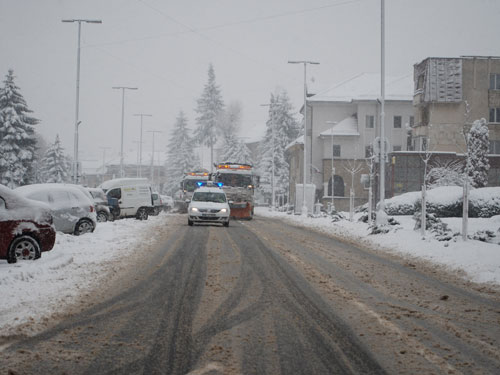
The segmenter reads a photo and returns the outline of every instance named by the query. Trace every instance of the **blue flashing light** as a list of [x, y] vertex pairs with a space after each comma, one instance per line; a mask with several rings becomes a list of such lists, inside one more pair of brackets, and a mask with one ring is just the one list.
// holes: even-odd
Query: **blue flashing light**
[[218, 182], [217, 185], [220, 189], [223, 185], [223, 183], [222, 182]]
[[202, 182], [197, 182], [197, 185], [200, 187], [204, 185], [204, 183]]

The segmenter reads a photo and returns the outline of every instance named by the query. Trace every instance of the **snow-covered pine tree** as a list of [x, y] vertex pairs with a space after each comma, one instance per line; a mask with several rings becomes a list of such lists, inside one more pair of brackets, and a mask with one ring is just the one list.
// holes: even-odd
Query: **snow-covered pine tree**
[[489, 144], [489, 132], [486, 120], [484, 118], [475, 121], [467, 135], [467, 153], [466, 170], [472, 186], [477, 188], [486, 186], [488, 182], [488, 172], [490, 167], [488, 158]]
[[242, 140], [237, 138], [235, 135], [231, 134], [224, 138], [223, 150], [224, 150], [221, 156], [219, 162], [230, 162], [235, 163], [248, 164], [253, 165], [253, 161], [252, 159], [250, 150]]
[[33, 127], [40, 121], [27, 115], [32, 112], [28, 107], [26, 102], [21, 94], [19, 89], [14, 82], [14, 74], [11, 68], [6, 76], [4, 83], [4, 87], [0, 89], [0, 183], [8, 186], [12, 188], [33, 182], [34, 175], [33, 170], [33, 162], [35, 155], [36, 140]]
[[42, 160], [41, 166], [42, 178], [44, 182], [51, 183], [63, 183], [69, 181], [69, 172], [67, 158], [65, 154], [58, 135], [56, 135], [55, 142], [49, 147], [44, 156]]
[[214, 161], [213, 149], [217, 141], [217, 124], [224, 109], [224, 105], [220, 89], [217, 85], [215, 79], [215, 72], [212, 64], [210, 63], [208, 73], [208, 81], [204, 88], [202, 95], [197, 101], [197, 107], [195, 110], [198, 115], [196, 122], [198, 126], [195, 130], [195, 138], [197, 142], [210, 148], [211, 158], [211, 169]]
[[261, 141], [259, 149], [260, 160], [258, 162], [258, 168], [261, 175], [260, 186], [263, 193], [267, 195], [272, 193], [272, 176], [273, 148], [274, 150], [274, 163], [275, 189], [276, 193], [283, 193], [287, 190], [289, 182], [289, 166], [286, 160], [285, 152], [286, 146], [298, 137], [299, 133], [299, 127], [297, 122], [293, 115], [293, 109], [286, 92], [282, 91], [275, 94], [271, 94], [269, 109], [269, 118], [266, 124], [267, 126], [264, 140]]
[[183, 111], [180, 111], [173, 129], [171, 133], [170, 139], [167, 145], [166, 172], [167, 182], [164, 187], [164, 193], [173, 196], [178, 190], [185, 173], [199, 168], [199, 161], [194, 152], [194, 142], [189, 133], [188, 124], [187, 119]]

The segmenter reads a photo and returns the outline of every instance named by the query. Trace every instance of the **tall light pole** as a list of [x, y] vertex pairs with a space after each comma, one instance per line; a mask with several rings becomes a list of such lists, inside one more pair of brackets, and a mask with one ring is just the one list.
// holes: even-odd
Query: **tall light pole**
[[120, 177], [124, 178], [124, 155], [123, 151], [124, 141], [124, 105], [125, 103], [124, 98], [125, 90], [135, 90], [139, 89], [135, 87], [115, 86], [117, 87], [112, 87], [112, 89], [121, 89], [122, 91], [122, 107], [121, 128], [121, 138], [120, 159]]
[[74, 151], [73, 174], [73, 180], [76, 185], [78, 182], [78, 146], [79, 140], [78, 127], [80, 122], [79, 119], [79, 97], [80, 75], [80, 62], [81, 28], [81, 22], [90, 23], [101, 24], [102, 22], [101, 20], [79, 19], [63, 19], [62, 22], [65, 23], [71, 23], [78, 22], [78, 37], [77, 60], [77, 66], [76, 89], [76, 103], [75, 118], [74, 141]]
[[134, 114], [134, 116], [140, 116], [140, 138], [139, 145], [140, 143], [139, 150], [139, 172], [138, 177], [142, 177], [142, 147], [143, 139], [142, 141], [143, 127], [143, 117], [152, 117], [152, 115], [150, 114], [138, 113], [140, 114]]
[[155, 144], [154, 140], [155, 136], [155, 133], [162, 133], [162, 131], [155, 130], [151, 130], [146, 132], [152, 133], [152, 149], [151, 168], [151, 183], [153, 186], [154, 182], [154, 158], [155, 148], [154, 150]]
[[387, 224], [387, 219], [385, 213], [384, 201], [385, 199], [385, 163], [386, 155], [385, 132], [385, 58], [385, 1], [381, 0], [381, 92], [380, 135], [380, 159], [379, 182], [380, 198], [378, 214], [376, 216], [376, 221], [378, 225], [383, 225]]
[[106, 151], [107, 150], [111, 148], [109, 147], [100, 147], [103, 151], [103, 161], [102, 168], [101, 179], [101, 183], [104, 182], [105, 165]]
[[307, 166], [306, 161], [307, 161], [306, 157], [307, 139], [307, 77], [306, 68], [307, 64], [313, 64], [317, 65], [319, 62], [308, 61], [304, 60], [298, 61], [288, 61], [289, 64], [303, 64], [304, 68], [304, 140], [303, 171], [304, 176], [303, 177], [303, 198], [302, 215], [307, 217], [308, 210], [306, 202], [306, 182]]

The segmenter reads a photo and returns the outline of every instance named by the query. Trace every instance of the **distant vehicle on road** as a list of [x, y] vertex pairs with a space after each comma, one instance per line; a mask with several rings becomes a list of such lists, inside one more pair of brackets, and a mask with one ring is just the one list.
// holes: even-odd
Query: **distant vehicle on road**
[[114, 219], [111, 213], [107, 197], [105, 193], [102, 189], [98, 188], [87, 188], [92, 197], [95, 204], [96, 213], [98, 222], [104, 222], [109, 221]]
[[103, 182], [99, 187], [104, 190], [108, 198], [117, 200], [118, 206], [114, 211], [115, 218], [135, 217], [140, 220], [147, 220], [149, 214], [153, 209], [153, 202], [151, 185], [146, 178], [119, 178]]
[[93, 232], [97, 223], [94, 203], [78, 188], [69, 184], [46, 183], [48, 184], [38, 184], [28, 185], [16, 188], [14, 191], [27, 198], [42, 202], [48, 204], [53, 213], [54, 225], [57, 231], [78, 235]]
[[186, 173], [180, 185], [180, 193], [178, 197], [176, 197], [175, 206], [179, 212], [183, 213], [187, 212], [188, 203], [186, 202], [190, 201], [194, 191], [199, 187], [198, 183], [208, 182], [209, 178], [209, 172], [203, 168], [202, 170], [194, 171]]
[[162, 200], [160, 194], [156, 192], [152, 192], [153, 206], [153, 208], [151, 212], [150, 213], [151, 215], [156, 216], [162, 211], [162, 204], [163, 206]]
[[252, 220], [254, 212], [254, 192], [255, 188], [258, 184], [259, 180], [258, 176], [254, 172], [252, 166], [248, 164], [232, 163], [227, 162], [218, 164], [215, 172], [211, 178], [214, 182], [223, 184], [222, 188], [225, 192], [230, 202], [231, 214], [231, 218], [247, 219]]
[[223, 190], [218, 187], [200, 187], [193, 192], [193, 195], [188, 207], [188, 225], [192, 226], [194, 223], [211, 222], [222, 223], [225, 227], [229, 226], [230, 214], [230, 209], [226, 195]]
[[24, 198], [4, 185], [0, 185], [0, 259], [6, 259], [8, 263], [14, 263], [18, 260], [33, 260], [41, 257], [41, 253], [52, 249], [54, 245], [56, 236], [51, 213], [50, 208], [42, 203], [34, 201]]

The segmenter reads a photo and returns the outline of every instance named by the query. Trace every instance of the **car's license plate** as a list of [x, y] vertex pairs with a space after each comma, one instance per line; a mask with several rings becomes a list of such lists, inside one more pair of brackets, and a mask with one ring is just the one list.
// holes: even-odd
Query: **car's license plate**
[[203, 216], [208, 217], [215, 217], [216, 215], [212, 213], [204, 213]]

